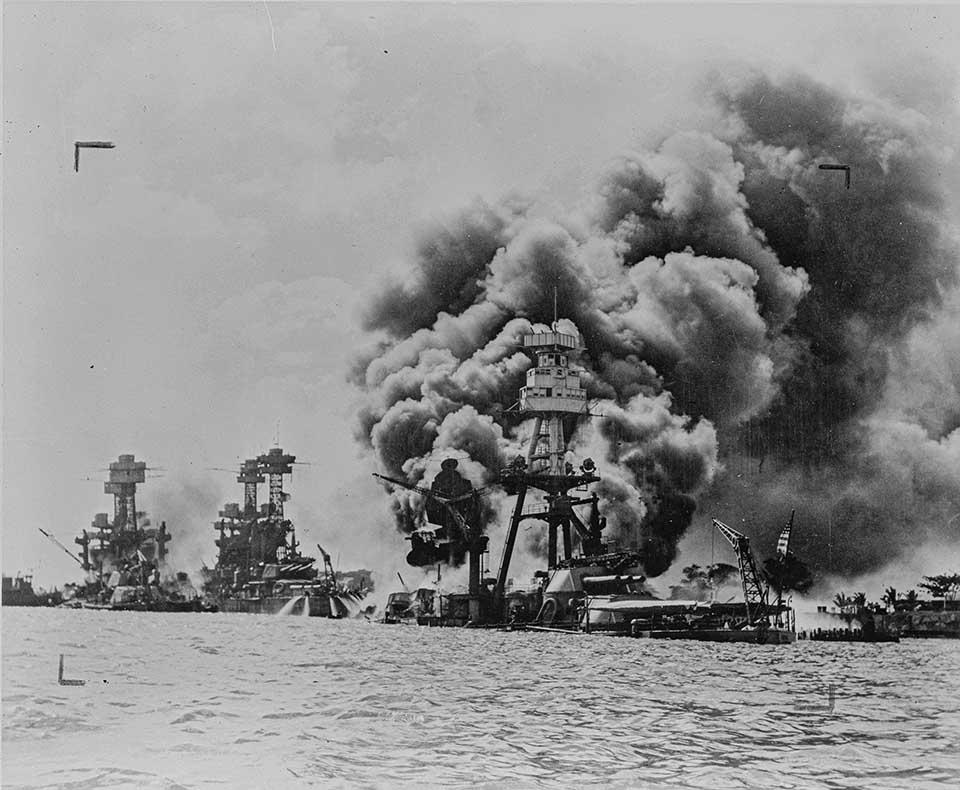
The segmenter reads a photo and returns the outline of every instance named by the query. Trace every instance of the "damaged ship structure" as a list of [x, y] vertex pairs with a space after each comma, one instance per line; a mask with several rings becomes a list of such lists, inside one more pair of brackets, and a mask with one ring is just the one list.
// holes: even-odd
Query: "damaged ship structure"
[[[146, 513], [138, 510], [136, 500], [137, 485], [145, 482], [147, 465], [130, 454], [124, 454], [109, 464], [109, 479], [104, 484], [104, 492], [114, 496], [114, 512], [112, 521], [108, 513], [96, 513], [90, 530], [85, 530], [74, 540], [81, 548], [80, 558], [67, 551], [81, 565], [88, 577], [83, 585], [66, 587], [63, 605], [75, 608], [146, 611], [203, 611], [212, 608], [202, 602], [185, 572], [172, 572], [167, 563], [167, 544], [171, 539], [164, 521], [158, 528], [152, 527]], [[50, 534], [40, 531], [63, 548]]]
[[[215, 542], [218, 549], [217, 561], [213, 569], [205, 569], [205, 592], [216, 600], [221, 611], [257, 614], [291, 614], [316, 617], [341, 618], [358, 614], [362, 600], [371, 589], [370, 574], [362, 571], [339, 575], [335, 572], [329, 555], [318, 545], [324, 564], [322, 573], [316, 567], [316, 558], [302, 555], [293, 522], [284, 515], [284, 503], [289, 498], [283, 488], [283, 476], [292, 474], [296, 457], [275, 446], [266, 453], [242, 463], [236, 480], [243, 485], [243, 503], [226, 503], [214, 525], [219, 534]], [[258, 506], [258, 485], [268, 481], [269, 501]]]
[[[500, 471], [498, 485], [515, 499], [496, 578], [484, 578], [481, 570], [488, 539], [482, 532], [480, 509], [484, 488], [476, 488], [457, 471], [457, 460], [448, 458], [429, 488], [376, 474], [391, 486], [417, 491], [423, 498], [426, 518], [434, 529], [413, 531], [408, 563], [421, 566], [444, 562], [460, 564], [467, 554], [469, 579], [466, 592], [443, 594], [441, 625], [599, 633], [637, 637], [780, 643], [796, 641], [792, 612], [780, 600], [771, 605], [767, 587], [758, 572], [746, 537], [719, 522], [714, 523], [737, 553], [745, 601], [737, 603], [659, 600], [645, 586], [642, 551], [622, 549], [603, 540], [606, 521], [600, 511], [599, 496], [588, 487], [601, 480], [594, 460], [585, 457], [576, 468], [568, 459], [568, 442], [580, 421], [590, 417], [587, 395], [579, 374], [570, 365], [571, 355], [583, 348], [578, 335], [558, 331], [556, 320], [548, 331], [535, 331], [523, 337], [524, 349], [535, 356], [535, 364], [527, 372], [516, 409], [519, 417], [533, 422], [528, 451]], [[538, 583], [526, 589], [512, 588], [509, 573], [520, 525], [528, 520], [547, 524], [546, 570], [537, 572]]]

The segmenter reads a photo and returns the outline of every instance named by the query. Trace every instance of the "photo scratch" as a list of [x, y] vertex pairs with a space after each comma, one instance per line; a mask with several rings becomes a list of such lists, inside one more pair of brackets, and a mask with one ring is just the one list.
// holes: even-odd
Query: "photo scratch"
[[264, 0], [263, 5], [266, 12], [271, 33], [271, 40], [274, 52], [277, 52], [277, 47], [276, 43], [275, 30], [270, 12], [267, 4]]

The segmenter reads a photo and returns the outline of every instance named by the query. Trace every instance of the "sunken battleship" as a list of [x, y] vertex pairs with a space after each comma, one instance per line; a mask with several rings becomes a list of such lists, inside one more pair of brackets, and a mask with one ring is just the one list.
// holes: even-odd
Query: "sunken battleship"
[[85, 529], [74, 541], [82, 548], [79, 558], [45, 530], [39, 530], [81, 565], [86, 577], [83, 585], [66, 585], [63, 596], [64, 606], [75, 608], [147, 611], [200, 611], [211, 608], [202, 602], [187, 573], [174, 571], [168, 566], [168, 543], [171, 539], [165, 520], [154, 528], [144, 511], [137, 510], [137, 486], [145, 482], [148, 466], [131, 454], [124, 454], [109, 464], [109, 478], [104, 484], [104, 492], [114, 497], [114, 512], [112, 520], [108, 513], [96, 513], [89, 530]]
[[[236, 480], [243, 485], [243, 503], [226, 503], [213, 527], [219, 532], [215, 543], [218, 550], [215, 568], [205, 570], [204, 591], [225, 612], [260, 614], [286, 614], [332, 618], [348, 617], [360, 612], [362, 600], [372, 588], [370, 572], [362, 571], [337, 574], [328, 553], [318, 544], [317, 548], [323, 559], [323, 570], [316, 568], [316, 559], [301, 553], [294, 523], [284, 515], [284, 504], [289, 498], [283, 487], [283, 476], [291, 475], [297, 458], [276, 447], [263, 454], [242, 463]], [[268, 482], [269, 501], [258, 506], [258, 486]]]
[[[515, 499], [496, 577], [485, 577], [481, 571], [488, 540], [481, 530], [481, 498], [488, 487], [478, 489], [457, 471], [457, 460], [448, 458], [429, 488], [378, 474], [390, 490], [405, 489], [421, 494], [427, 526], [411, 533], [410, 565], [469, 562], [467, 591], [442, 596], [431, 624], [482, 627], [500, 627], [592, 632], [637, 637], [778, 643], [796, 641], [793, 613], [779, 597], [771, 602], [769, 586], [758, 571], [747, 537], [716, 520], [714, 524], [736, 553], [744, 601], [737, 603], [691, 600], [660, 600], [645, 586], [642, 551], [622, 548], [603, 537], [607, 519], [600, 513], [599, 496], [589, 488], [601, 480], [594, 460], [585, 457], [576, 467], [569, 459], [568, 442], [579, 422], [590, 416], [587, 395], [578, 372], [571, 365], [571, 356], [583, 348], [578, 335], [559, 331], [556, 319], [548, 331], [535, 331], [523, 336], [523, 349], [534, 356], [535, 364], [527, 371], [515, 412], [520, 419], [533, 421], [527, 453], [516, 457], [499, 475], [496, 485]], [[520, 527], [526, 520], [546, 524], [546, 570], [536, 572], [535, 583], [525, 588], [514, 587], [508, 576]], [[404, 621], [403, 612], [393, 611], [390, 622]]]

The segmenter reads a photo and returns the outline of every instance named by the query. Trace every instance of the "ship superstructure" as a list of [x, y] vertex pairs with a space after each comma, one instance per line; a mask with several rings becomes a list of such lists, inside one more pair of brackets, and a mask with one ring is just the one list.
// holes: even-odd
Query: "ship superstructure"
[[[595, 463], [588, 457], [575, 466], [569, 456], [568, 443], [579, 423], [589, 417], [588, 400], [578, 372], [570, 366], [571, 357], [583, 348], [579, 336], [559, 331], [556, 321], [548, 331], [534, 332], [523, 337], [524, 349], [535, 355], [536, 364], [527, 371], [525, 385], [521, 388], [518, 409], [520, 417], [533, 421], [527, 456], [519, 456], [501, 474], [501, 482], [505, 490], [516, 497], [494, 590], [494, 611], [503, 613], [510, 565], [520, 524], [526, 519], [547, 522], [547, 582], [540, 614], [548, 613], [551, 621], [571, 619], [582, 588], [579, 580], [586, 575], [632, 570], [639, 560], [638, 555], [608, 551], [601, 536], [606, 522], [600, 514], [597, 494], [588, 492], [588, 486], [600, 480]], [[576, 510], [582, 506], [590, 506], [583, 518]]]
[[[285, 613], [327, 617], [345, 617], [358, 609], [357, 603], [371, 587], [369, 575], [349, 584], [337, 578], [327, 553], [318, 545], [325, 562], [322, 575], [315, 566], [316, 559], [301, 553], [293, 522], [284, 515], [284, 504], [289, 498], [284, 489], [284, 477], [292, 474], [296, 457], [275, 446], [267, 452], [242, 463], [236, 480], [243, 485], [244, 503], [226, 503], [213, 527], [220, 533], [215, 543], [218, 549], [217, 563], [207, 574], [206, 591], [216, 598], [222, 611], [253, 613]], [[258, 485], [268, 482], [268, 501], [258, 507]]]
[[[78, 591], [73, 604], [87, 607], [153, 610], [200, 609], [200, 602], [185, 573], [174, 573], [167, 565], [167, 543], [172, 539], [163, 520], [158, 528], [151, 525], [146, 513], [137, 509], [137, 487], [146, 481], [147, 463], [137, 460], [133, 454], [121, 454], [108, 468], [109, 476], [104, 485], [104, 492], [114, 497], [113, 519], [107, 512], [95, 514], [89, 529], [84, 529], [74, 542], [80, 546], [80, 556], [76, 558], [87, 575], [87, 581]], [[44, 533], [65, 550], [51, 535]]]
[[[447, 594], [444, 623], [457, 625], [502, 623], [513, 619], [528, 620], [546, 615], [549, 622], [575, 623], [578, 604], [583, 602], [583, 576], [633, 572], [639, 563], [638, 554], [609, 551], [601, 536], [606, 522], [600, 515], [598, 496], [587, 488], [600, 480], [593, 459], [571, 460], [568, 445], [579, 423], [589, 417], [588, 398], [578, 370], [571, 365], [571, 358], [583, 348], [578, 334], [560, 331], [556, 321], [548, 330], [531, 332], [523, 337], [523, 349], [534, 356], [534, 364], [527, 372], [515, 413], [531, 425], [528, 449], [499, 473], [499, 483], [508, 494], [516, 496], [496, 579], [482, 578], [481, 561], [487, 542], [479, 522], [478, 500], [484, 489], [475, 489], [455, 471], [457, 461], [447, 458], [429, 489], [392, 478], [384, 478], [390, 483], [419, 492], [424, 497], [428, 522], [443, 524], [436, 534], [469, 552], [468, 592]], [[524, 590], [513, 587], [508, 576], [520, 526], [526, 520], [547, 524], [547, 570], [539, 573], [540, 582]], [[422, 541], [415, 532], [411, 537], [415, 547]], [[433, 562], [445, 560], [438, 555]]]
[[154, 571], [165, 562], [167, 551], [166, 545], [170, 538], [164, 521], [158, 529], [150, 527], [144, 513], [137, 510], [136, 501], [137, 485], [145, 482], [146, 463], [135, 459], [133, 454], [124, 454], [109, 465], [109, 479], [104, 484], [104, 492], [114, 496], [114, 515], [112, 521], [108, 513], [95, 514], [90, 531], [85, 530], [74, 540], [80, 547], [84, 570], [102, 576], [136, 567], [145, 569], [144, 562], [149, 563]]
[[[430, 489], [387, 477], [389, 483], [419, 492], [424, 498], [428, 521], [445, 525], [433, 532], [434, 546], [459, 546], [461, 555], [446, 558], [439, 551], [432, 561], [460, 563], [464, 548], [471, 554], [468, 593], [452, 593], [442, 597], [440, 623], [452, 625], [485, 625], [595, 631], [627, 635], [741, 641], [790, 641], [794, 638], [787, 608], [779, 602], [771, 606], [744, 536], [715, 522], [737, 551], [745, 602], [721, 604], [715, 602], [659, 600], [646, 585], [641, 552], [625, 551], [604, 541], [605, 518], [601, 514], [599, 496], [589, 488], [601, 479], [591, 458], [571, 459], [569, 443], [580, 423], [590, 417], [587, 394], [578, 371], [570, 362], [583, 347], [579, 335], [559, 330], [556, 320], [550, 328], [524, 335], [523, 348], [534, 356], [535, 363], [527, 372], [514, 413], [530, 424], [528, 449], [500, 472], [499, 483], [508, 494], [516, 496], [496, 579], [481, 579], [481, 556], [487, 544], [479, 520], [478, 501], [484, 489], [475, 489], [455, 471], [457, 461], [447, 458]], [[527, 520], [547, 525], [545, 569], [534, 574], [538, 582], [524, 589], [513, 585], [509, 573], [520, 525]], [[415, 549], [422, 540], [415, 531], [411, 536]]]

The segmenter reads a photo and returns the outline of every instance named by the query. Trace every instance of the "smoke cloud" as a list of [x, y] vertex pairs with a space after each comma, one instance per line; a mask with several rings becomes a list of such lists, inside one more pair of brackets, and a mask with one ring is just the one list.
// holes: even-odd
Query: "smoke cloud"
[[212, 515], [220, 509], [215, 489], [201, 482], [182, 478], [162, 479], [157, 486], [156, 493], [151, 492], [151, 499], [159, 504], [150, 515], [153, 526], [158, 527], [162, 521], [166, 522], [170, 540], [167, 546], [166, 568], [168, 572], [186, 572], [198, 580], [205, 555], [210, 556], [214, 532]]
[[[514, 402], [531, 360], [521, 352], [520, 336], [554, 320], [554, 303], [567, 331], [579, 331], [586, 349], [577, 361], [597, 418], [582, 424], [571, 440], [571, 455], [597, 459], [602, 480], [595, 488], [608, 521], [607, 538], [641, 548], [649, 576], [666, 571], [699, 505], [728, 520], [749, 520], [752, 536], [773, 535], [794, 507], [807, 527], [797, 531], [798, 551], [815, 570], [840, 565], [849, 573], [869, 569], [945, 530], [937, 526], [960, 509], [958, 356], [932, 364], [930, 353], [956, 326], [937, 318], [957, 286], [957, 246], [939, 176], [950, 152], [937, 143], [929, 116], [870, 97], [848, 95], [798, 76], [776, 81], [764, 75], [710, 81], [709, 98], [717, 108], [712, 125], [672, 133], [651, 150], [634, 152], [611, 165], [583, 206], [551, 218], [534, 202], [479, 203], [425, 232], [407, 274], [381, 289], [370, 303], [365, 323], [378, 345], [355, 361], [353, 380], [365, 394], [355, 432], [382, 472], [418, 480], [435, 471], [442, 456], [458, 456], [461, 471], [476, 484], [488, 484], [528, 437], [503, 408]], [[414, 529], [422, 503], [407, 492], [394, 492], [393, 507], [401, 531]], [[842, 174], [818, 169], [825, 162], [851, 166], [852, 188], [844, 189]]]

